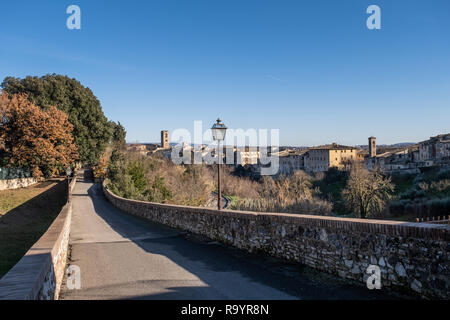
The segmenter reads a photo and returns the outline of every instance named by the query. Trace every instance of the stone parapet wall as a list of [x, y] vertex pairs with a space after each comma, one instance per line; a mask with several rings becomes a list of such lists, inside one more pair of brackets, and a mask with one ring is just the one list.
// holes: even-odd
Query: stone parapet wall
[[[49, 300], [58, 299], [61, 285], [64, 275], [68, 249], [72, 210], [72, 204], [69, 200], [59, 214], [41, 238], [37, 241], [14, 267], [4, 276], [0, 280], [0, 300]], [[76, 179], [72, 179], [68, 190], [72, 191], [76, 183]]]
[[367, 269], [369, 265], [378, 265], [381, 271], [381, 287], [392, 287], [425, 297], [446, 299], [450, 297], [449, 291], [450, 277], [449, 250], [450, 229], [448, 225], [437, 225], [378, 220], [355, 219], [294, 214], [261, 213], [225, 210], [221, 211], [205, 208], [161, 204], [125, 199], [113, 194], [103, 185], [104, 194], [113, 205], [131, 214], [156, 222], [205, 236], [251, 252], [261, 252], [307, 265], [316, 269], [349, 279], [365, 282], [368, 276]]
[[3, 190], [16, 189], [30, 186], [38, 182], [38, 179], [31, 177], [29, 178], [22, 178], [12, 179], [0, 180], [0, 191]]

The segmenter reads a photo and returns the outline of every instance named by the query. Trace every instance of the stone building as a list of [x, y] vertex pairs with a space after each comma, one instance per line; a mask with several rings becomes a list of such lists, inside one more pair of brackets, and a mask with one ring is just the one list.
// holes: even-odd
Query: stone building
[[446, 133], [448, 134], [443, 134], [432, 137], [428, 140], [419, 143], [419, 161], [440, 160], [446, 160], [450, 159], [450, 133]]
[[127, 151], [134, 152], [136, 152], [142, 155], [149, 155], [151, 154], [158, 149], [159, 146], [156, 144], [143, 144], [136, 143], [132, 144], [127, 144]]
[[301, 170], [305, 170], [305, 158], [307, 151], [306, 149], [304, 150], [300, 150], [284, 152], [279, 154], [279, 174], [284, 175], [291, 175], [295, 173], [295, 171]]
[[259, 162], [260, 156], [260, 152], [258, 148], [256, 147], [250, 147], [246, 146], [244, 147], [235, 147], [234, 150], [234, 165], [236, 166], [243, 165], [241, 166], [252, 165], [257, 165]]
[[[396, 172], [401, 173], [415, 173], [420, 172], [420, 168], [435, 166], [450, 166], [450, 134], [441, 134], [421, 142], [417, 144], [402, 148], [392, 148], [381, 154], [366, 159], [366, 162], [368, 169], [373, 169], [377, 168], [383, 171], [390, 173]], [[369, 139], [369, 148], [370, 146], [370, 137]]]
[[310, 148], [307, 154], [304, 159], [304, 166], [306, 171], [313, 172], [322, 172], [327, 171], [330, 167], [335, 167], [339, 169], [345, 169], [350, 163], [359, 159], [357, 155], [358, 149], [354, 147], [346, 146], [333, 143], [334, 144], [320, 146], [316, 147]]
[[409, 155], [408, 148], [399, 148], [395, 149], [373, 156], [375, 157], [369, 157], [366, 162], [367, 168], [370, 170], [378, 169], [382, 171], [393, 171], [400, 170], [408, 168], [408, 163], [410, 158]]
[[168, 149], [170, 148], [169, 143], [169, 134], [168, 130], [162, 130], [161, 133], [161, 148], [164, 149]]
[[365, 161], [365, 159], [369, 157], [369, 153], [368, 151], [363, 149], [359, 149], [358, 151], [357, 149], [357, 161]]

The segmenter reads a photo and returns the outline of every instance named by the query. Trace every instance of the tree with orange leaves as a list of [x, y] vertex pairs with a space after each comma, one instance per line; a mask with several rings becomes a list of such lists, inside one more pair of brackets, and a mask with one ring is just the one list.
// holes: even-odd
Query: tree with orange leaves
[[40, 176], [44, 175], [49, 176], [61, 171], [78, 159], [78, 153], [72, 137], [73, 127], [69, 121], [67, 114], [55, 107], [50, 107], [44, 110], [30, 102], [25, 94], [18, 94], [9, 96], [4, 91], [0, 95], [0, 140], [4, 148], [0, 153], [2, 165], [28, 167], [32, 170], [34, 176]]

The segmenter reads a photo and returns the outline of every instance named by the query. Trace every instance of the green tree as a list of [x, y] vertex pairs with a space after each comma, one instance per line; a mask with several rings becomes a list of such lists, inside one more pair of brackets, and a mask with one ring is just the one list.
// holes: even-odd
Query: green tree
[[134, 185], [136, 189], [140, 194], [144, 194], [148, 187], [147, 179], [146, 177], [146, 173], [142, 162], [140, 161], [133, 161], [135, 162], [129, 164], [128, 170], [128, 174], [130, 175]]
[[167, 187], [165, 183], [164, 178], [157, 176], [156, 176], [151, 188], [150, 193], [151, 202], [152, 201], [159, 202], [163, 202], [167, 200], [171, 200], [173, 195], [172, 194], [171, 190]]
[[125, 148], [126, 142], [126, 132], [124, 127], [123, 127], [119, 121], [116, 125], [116, 123], [111, 121], [112, 133], [112, 143], [115, 149], [116, 148], [122, 150]]
[[356, 213], [358, 213], [361, 218], [364, 218], [375, 215], [384, 209], [388, 200], [392, 199], [392, 193], [394, 190], [394, 186], [391, 182], [390, 178], [386, 178], [377, 171], [369, 172], [363, 165], [354, 163], [352, 167], [348, 181], [347, 186], [343, 191], [343, 196], [348, 207]]
[[114, 194], [125, 198], [141, 200], [147, 200], [145, 193], [147, 189], [147, 180], [146, 182], [142, 166], [138, 164], [129, 162], [126, 157], [121, 151], [114, 149], [112, 152], [108, 169], [108, 177], [110, 181], [108, 186]]
[[119, 151], [120, 150], [114, 149], [112, 152], [109, 163], [108, 170], [108, 176], [111, 181], [117, 181], [119, 176], [122, 175], [126, 174], [126, 162], [124, 154]]
[[67, 114], [70, 122], [74, 127], [74, 140], [79, 152], [80, 160], [86, 163], [92, 164], [96, 164], [111, 139], [112, 133], [112, 129], [103, 113], [100, 103], [89, 88], [83, 86], [80, 82], [75, 79], [60, 75], [51, 74], [40, 77], [27, 76], [23, 79], [11, 77], [6, 77], [1, 86], [9, 95], [23, 93], [28, 95], [29, 100], [40, 107], [46, 110], [51, 106], [55, 106]]

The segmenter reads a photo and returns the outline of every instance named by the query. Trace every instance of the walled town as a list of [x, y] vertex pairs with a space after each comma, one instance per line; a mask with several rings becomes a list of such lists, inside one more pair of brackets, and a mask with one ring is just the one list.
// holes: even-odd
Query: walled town
[[[405, 146], [383, 146], [377, 150], [376, 137], [368, 137], [368, 146], [347, 146], [334, 143], [318, 146], [297, 148], [293, 147], [280, 147], [278, 151], [271, 156], [279, 156], [279, 169], [278, 174], [287, 175], [293, 174], [298, 170], [303, 170], [307, 172], [325, 172], [331, 168], [346, 169], [354, 161], [363, 163], [370, 170], [377, 169], [387, 173], [420, 173], [420, 169], [436, 166], [445, 168], [450, 166], [450, 133], [430, 137], [428, 140], [416, 143], [410, 143]], [[179, 148], [179, 152], [201, 152], [203, 157], [208, 152], [214, 153], [215, 149], [204, 146], [195, 147], [183, 142], [182, 147], [169, 145], [169, 133], [166, 129], [161, 134], [161, 144], [152, 143], [146, 144], [132, 143], [127, 145], [128, 151], [137, 152], [143, 155], [151, 155], [158, 152], [170, 159], [172, 148]], [[246, 167], [257, 174], [262, 166], [260, 162], [260, 147], [232, 147], [234, 156], [233, 165]], [[226, 157], [226, 145], [222, 154]], [[268, 147], [270, 153], [271, 147]]]

